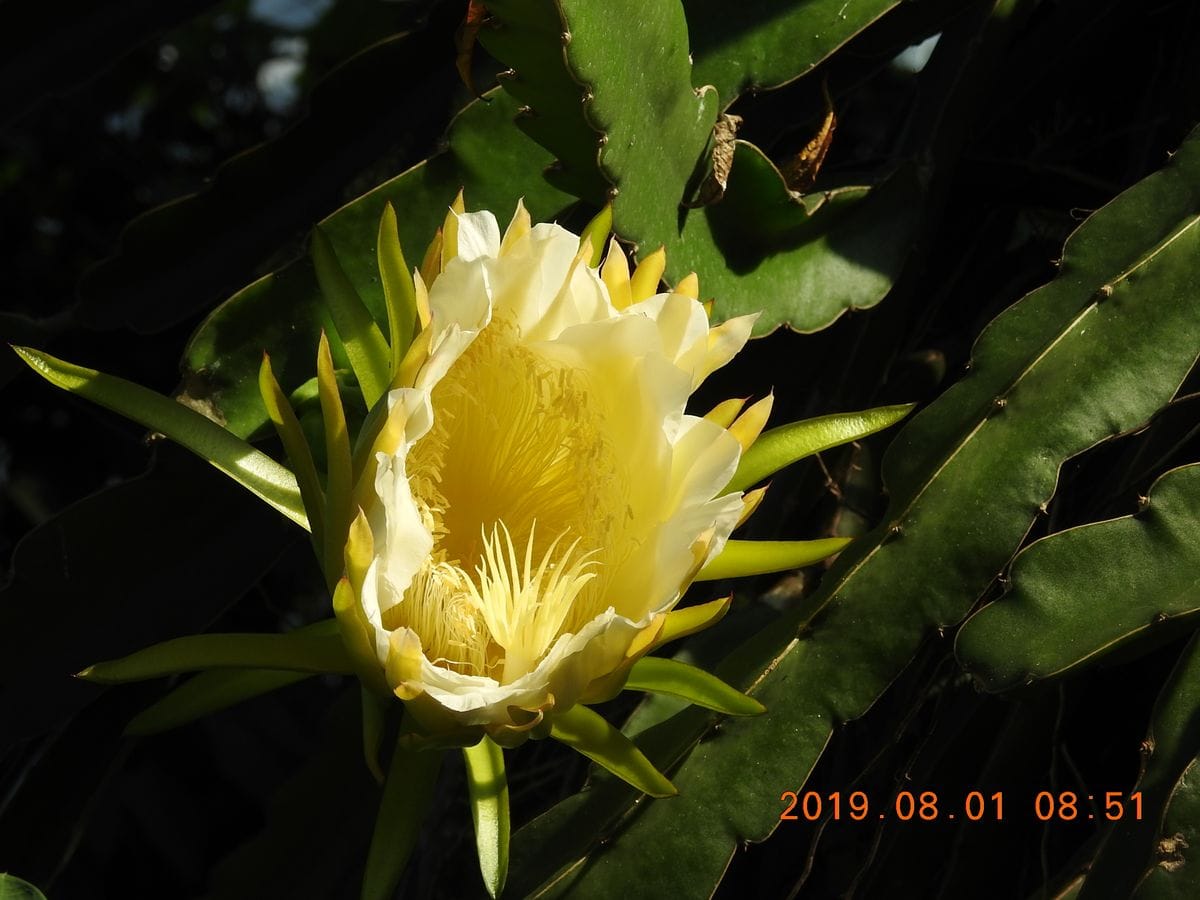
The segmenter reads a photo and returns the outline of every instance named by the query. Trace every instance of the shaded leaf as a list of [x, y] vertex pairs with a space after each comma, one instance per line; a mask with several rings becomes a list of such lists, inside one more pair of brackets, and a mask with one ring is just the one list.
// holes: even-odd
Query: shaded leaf
[[155, 0], [113, 0], [48, 4], [33, 0], [6, 3], [4, 32], [0, 40], [0, 122], [5, 122], [36, 106], [48, 96], [58, 95], [84, 82], [156, 34], [168, 30], [216, 4], [216, 0], [191, 0], [163, 5]]
[[1174, 786], [1165, 811], [1155, 850], [1155, 861], [1132, 896], [1138, 900], [1186, 900], [1195, 896], [1200, 889], [1200, 793], [1200, 757], [1193, 759]]
[[325, 900], [356, 895], [361, 883], [362, 862], [371, 833], [372, 816], [380, 791], [363, 762], [359, 727], [359, 689], [355, 684], [336, 700], [324, 717], [321, 745], [273, 795], [263, 828], [215, 867], [207, 896], [211, 900], [261, 900], [266, 897], [286, 897], [290, 900]]
[[1200, 465], [1190, 465], [1166, 473], [1151, 486], [1147, 504], [1136, 515], [1059, 532], [1042, 539], [1023, 551], [1012, 564], [1010, 591], [972, 616], [962, 627], [956, 641], [957, 658], [987, 690], [1001, 690], [1060, 675], [1096, 660], [1127, 643], [1157, 636], [1170, 620], [1191, 619], [1200, 609]]
[[[684, 871], [695, 894], [711, 891], [740, 840], [763, 840], [777, 827], [779, 785], [802, 785], [838, 723], [859, 717], [903, 668], [931, 629], [957, 623], [1001, 570], [1052, 493], [1061, 462], [1098, 442], [1139, 425], [1170, 399], [1196, 360], [1200, 331], [1193, 300], [1200, 273], [1200, 134], [1194, 132], [1164, 170], [1143, 180], [1086, 221], [1067, 243], [1060, 276], [998, 317], [976, 341], [970, 374], [910, 422], [889, 447], [883, 469], [891, 500], [886, 519], [839, 558], [813, 597], [731, 655], [716, 673], [736, 686], [744, 686], [771, 711], [763, 717], [727, 721], [719, 739], [698, 744], [674, 776], [682, 794], [670, 810], [656, 804], [644, 807], [618, 840], [585, 850], [587, 878], [570, 883], [573, 894], [613, 896], [629, 890], [679, 892], [674, 874]], [[662, 751], [648, 755], [659, 765], [668, 765], [704, 734], [705, 719], [684, 714], [661, 726]], [[592, 826], [613, 821], [630, 809], [629, 800], [591, 797], [543, 816], [541, 826], [571, 832], [571, 811], [589, 807]], [[574, 837], [542, 852], [535, 871], [553, 880], [580, 862], [580, 841]]]
[[[1137, 807], [1127, 794], [1117, 795], [1121, 817], [1110, 824], [1078, 895], [1082, 900], [1131, 895], [1138, 881], [1152, 865], [1164, 812], [1179, 779], [1200, 749], [1200, 638], [1193, 637], [1160, 692], [1151, 716], [1148, 735], [1143, 747], [1142, 771], [1132, 790], [1141, 793], [1141, 802]], [[1107, 797], [1097, 795], [1097, 807], [1108, 812]]]
[[[204, 464], [174, 446], [159, 445], [154, 465], [147, 474], [81, 501], [26, 536], [15, 550], [13, 579], [0, 594], [0, 713], [5, 726], [0, 735], [3, 743], [35, 736], [56, 726], [98, 695], [100, 689], [71, 676], [98, 658], [118, 656], [172, 636], [202, 631], [276, 564], [284, 550], [297, 544], [298, 532], [275, 513]], [[171, 585], [171, 602], [164, 602], [164, 585]]]

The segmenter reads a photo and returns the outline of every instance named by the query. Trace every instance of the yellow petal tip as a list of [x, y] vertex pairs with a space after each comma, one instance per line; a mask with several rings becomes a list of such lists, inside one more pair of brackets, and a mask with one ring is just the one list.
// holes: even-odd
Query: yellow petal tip
[[666, 256], [665, 247], [661, 246], [645, 257], [638, 265], [631, 276], [630, 283], [632, 302], [637, 303], [656, 294], [666, 266]]
[[699, 280], [696, 273], [692, 272], [679, 281], [675, 288], [676, 293], [689, 297], [694, 300], [699, 300]]

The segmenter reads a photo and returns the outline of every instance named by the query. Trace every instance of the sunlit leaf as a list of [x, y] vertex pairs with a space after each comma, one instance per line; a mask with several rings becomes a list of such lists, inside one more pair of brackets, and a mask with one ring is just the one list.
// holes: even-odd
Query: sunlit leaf
[[0, 873], [0, 900], [46, 900], [45, 896], [38, 888], [26, 881], [8, 873]]
[[1193, 621], [1200, 610], [1196, 574], [1200, 569], [1200, 465], [1190, 465], [1166, 473], [1151, 487], [1145, 507], [1135, 515], [1055, 533], [1024, 550], [1012, 564], [1010, 592], [972, 616], [959, 631], [955, 650], [965, 668], [988, 690], [1001, 690], [1073, 671], [1135, 641], [1150, 639]]
[[[700, 894], [713, 889], [740, 840], [764, 840], [779, 824], [780, 784], [803, 785], [837, 724], [863, 715], [906, 666], [929, 633], [960, 621], [1012, 556], [1054, 490], [1063, 461], [1116, 434], [1138, 427], [1171, 399], [1196, 361], [1200, 330], [1193, 297], [1200, 247], [1197, 189], [1200, 179], [1200, 134], [1192, 134], [1168, 164], [1092, 215], [1066, 242], [1060, 276], [1016, 304], [989, 325], [973, 348], [970, 374], [912, 419], [890, 444], [882, 468], [891, 503], [880, 524], [841, 554], [813, 596], [730, 655], [716, 673], [734, 686], [745, 687], [771, 711], [766, 716], [726, 721], [719, 740], [700, 741], [710, 724], [700, 715], [683, 715], [658, 729], [652, 759], [660, 767], [679, 765], [673, 776], [681, 796], [670, 804], [648, 805], [601, 849], [578, 837], [580, 805], [567, 803], [538, 819], [538, 833], [570, 835], [557, 851], [523, 856], [521, 831], [514, 835], [513, 883], [530, 892], [586, 861], [588, 890], [613, 896], [635, 890], [678, 891], [677, 874], [659, 871], [650, 860], [687, 856], [689, 884]], [[586, 801], [588, 827], [621, 821], [631, 808], [631, 798], [602, 785]], [[515, 862], [519, 858], [532, 861], [528, 881]]]

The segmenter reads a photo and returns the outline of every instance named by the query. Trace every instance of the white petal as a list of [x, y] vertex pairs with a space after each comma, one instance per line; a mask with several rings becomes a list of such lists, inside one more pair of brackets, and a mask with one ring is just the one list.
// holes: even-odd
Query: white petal
[[728, 363], [745, 345], [749, 339], [754, 324], [759, 316], [759, 312], [730, 319], [710, 330], [704, 361], [696, 373], [694, 383], [696, 387], [705, 380], [712, 372]]
[[383, 560], [376, 574], [380, 580], [375, 583], [382, 594], [377, 602], [382, 613], [398, 602], [433, 548], [433, 537], [426, 527], [411, 491], [405, 468], [405, 460], [409, 446], [407, 442], [395, 455], [379, 454], [375, 485], [383, 510], [383, 528], [379, 527], [378, 505], [372, 512], [372, 529], [378, 554]]
[[705, 362], [709, 332], [707, 315], [699, 302], [682, 294], [658, 294], [630, 307], [625, 313], [646, 315], [655, 320], [659, 328], [664, 355], [695, 380], [695, 373], [701, 370]]
[[470, 261], [484, 257], [496, 257], [499, 252], [501, 239], [498, 224], [494, 215], [487, 211], [457, 214], [458, 226], [458, 258], [466, 261]]
[[428, 359], [417, 376], [415, 386], [429, 392], [462, 354], [481, 330], [490, 323], [492, 312], [489, 291], [486, 284], [486, 261], [468, 262], [455, 257], [437, 280], [430, 294], [431, 320], [429, 327], [432, 335]]
[[732, 478], [740, 457], [740, 445], [728, 431], [710, 420], [693, 416], [684, 416], [673, 449], [669, 506], [672, 511], [705, 502], [719, 494]]

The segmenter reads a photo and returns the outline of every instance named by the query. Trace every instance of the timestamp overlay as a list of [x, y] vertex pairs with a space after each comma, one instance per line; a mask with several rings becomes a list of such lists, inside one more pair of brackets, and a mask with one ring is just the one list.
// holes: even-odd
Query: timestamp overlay
[[1035, 792], [992, 791], [978, 790], [951, 793], [932, 790], [902, 790], [890, 796], [873, 796], [863, 791], [784, 790], [780, 795], [780, 821], [814, 822], [823, 820], [928, 822], [937, 821], [1001, 822], [1013, 820], [1030, 821], [1142, 820], [1142, 792], [1105, 791], [1094, 793], [1043, 790]]

